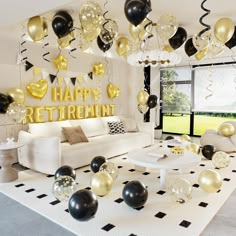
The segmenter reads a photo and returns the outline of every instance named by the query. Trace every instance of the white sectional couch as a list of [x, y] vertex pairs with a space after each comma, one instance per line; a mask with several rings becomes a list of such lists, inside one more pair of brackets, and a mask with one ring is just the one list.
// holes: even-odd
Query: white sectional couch
[[[116, 121], [123, 120], [124, 124], [128, 125], [131, 120], [134, 125], [134, 120], [116, 116], [111, 117], [91, 118], [79, 120], [74, 120], [29, 124], [29, 132], [23, 131], [23, 130], [19, 132], [18, 141], [26, 144], [18, 150], [18, 155], [19, 163], [28, 168], [47, 174], [54, 174], [59, 167], [63, 165], [69, 165], [74, 168], [78, 168], [89, 164], [94, 157], [100, 155], [109, 158], [126, 153], [131, 150], [152, 145], [154, 144], [154, 123], [137, 123], [137, 128], [136, 132], [127, 132], [123, 134], [109, 134], [109, 128], [107, 124], [108, 121]], [[89, 141], [71, 145], [66, 141], [62, 131], [62, 127], [78, 126], [80, 125]]]

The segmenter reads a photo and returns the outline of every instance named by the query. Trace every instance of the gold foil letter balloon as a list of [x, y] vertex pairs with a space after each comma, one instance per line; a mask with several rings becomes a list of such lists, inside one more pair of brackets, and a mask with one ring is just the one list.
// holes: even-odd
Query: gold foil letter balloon
[[46, 94], [48, 89], [48, 84], [47, 80], [42, 79], [40, 80], [39, 81], [35, 83], [31, 83], [26, 86], [27, 90], [30, 94], [32, 96], [36, 98], [42, 99]]
[[107, 88], [107, 93], [108, 97], [112, 99], [119, 96], [120, 94], [120, 89], [113, 84], [112, 83], [108, 83]]
[[21, 89], [17, 88], [12, 88], [8, 90], [7, 94], [11, 96], [14, 100], [15, 102], [19, 104], [23, 104], [25, 100], [25, 96], [23, 91]]
[[212, 158], [212, 161], [215, 166], [215, 167], [219, 168], [223, 168], [227, 167], [230, 163], [230, 158], [228, 154], [222, 151], [219, 151], [215, 153]]
[[230, 40], [234, 33], [235, 28], [232, 20], [228, 18], [220, 18], [216, 23], [214, 27], [214, 34], [217, 40], [224, 44], [228, 41]]
[[48, 29], [47, 23], [46, 22], [42, 17], [38, 16], [34, 16], [28, 20], [27, 27], [28, 33], [30, 37], [33, 41], [38, 41], [42, 40], [47, 33]]
[[111, 190], [112, 188], [113, 180], [110, 174], [106, 172], [98, 172], [94, 174], [91, 180], [91, 188], [94, 193], [99, 196], [104, 196], [108, 194]]
[[67, 70], [68, 66], [68, 59], [63, 56], [60, 54], [53, 60], [53, 61], [58, 71], [59, 70]]
[[149, 96], [148, 92], [144, 90], [140, 90], [137, 95], [137, 98], [138, 104], [145, 105], [147, 104]]
[[198, 181], [200, 188], [206, 192], [211, 193], [217, 192], [220, 188], [222, 184], [222, 179], [219, 173], [213, 170], [207, 169], [208, 170], [203, 170], [200, 174], [198, 178]]
[[235, 134], [235, 127], [230, 123], [223, 123], [219, 128], [219, 129], [223, 136], [228, 137], [229, 137]]

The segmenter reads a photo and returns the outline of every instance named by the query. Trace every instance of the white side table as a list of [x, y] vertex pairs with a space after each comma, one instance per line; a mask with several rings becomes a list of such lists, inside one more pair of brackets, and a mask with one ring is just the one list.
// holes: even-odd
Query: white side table
[[18, 174], [17, 170], [16, 170], [11, 167], [14, 161], [14, 157], [11, 155], [11, 151], [20, 147], [24, 145], [25, 144], [14, 142], [13, 143], [5, 144], [0, 144], [0, 167], [1, 165], [0, 174], [0, 183], [10, 182], [15, 180], [18, 178]]

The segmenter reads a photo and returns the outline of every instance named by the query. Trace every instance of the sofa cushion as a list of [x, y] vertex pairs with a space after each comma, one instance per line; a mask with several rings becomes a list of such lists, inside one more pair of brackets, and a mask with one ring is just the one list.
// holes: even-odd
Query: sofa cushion
[[121, 117], [121, 121], [122, 121], [126, 132], [136, 132], [138, 131], [137, 124], [135, 120], [136, 119], [128, 118], [123, 117], [122, 119]]
[[70, 119], [70, 124], [73, 126], [81, 126], [81, 127], [84, 132], [87, 138], [88, 137], [98, 136], [101, 135], [106, 134], [106, 131], [105, 126], [101, 119], [99, 118], [87, 118], [89, 119], [71, 120]]
[[119, 121], [110, 121], [112, 122], [108, 122], [109, 130], [109, 134], [124, 134], [125, 132], [125, 131], [124, 127], [123, 122]]
[[69, 121], [57, 121], [53, 122], [37, 123], [30, 123], [29, 126], [29, 132], [33, 134], [34, 135], [44, 137], [55, 136], [59, 137], [61, 142], [65, 142], [66, 141], [66, 137], [64, 135], [62, 131], [62, 127], [71, 127], [71, 125]]
[[81, 127], [79, 126], [76, 126], [72, 127], [62, 127], [63, 132], [65, 136], [70, 144], [74, 144], [82, 142], [88, 142], [88, 140], [83, 131]]
[[121, 121], [120, 117], [116, 116], [108, 116], [106, 117], [101, 117], [101, 119], [105, 127], [106, 135], [107, 133], [108, 135], [110, 130], [107, 122], [116, 121]]

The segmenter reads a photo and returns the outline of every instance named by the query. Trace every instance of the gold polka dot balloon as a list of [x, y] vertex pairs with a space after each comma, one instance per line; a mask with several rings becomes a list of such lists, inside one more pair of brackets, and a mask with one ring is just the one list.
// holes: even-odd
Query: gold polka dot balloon
[[230, 163], [230, 158], [228, 154], [222, 151], [219, 151], [215, 153], [212, 158], [212, 161], [215, 167], [219, 168], [223, 168], [227, 167]]
[[108, 172], [111, 176], [113, 180], [114, 181], [115, 181], [118, 175], [119, 170], [118, 169], [116, 165], [114, 163], [110, 162], [104, 162], [106, 163], [102, 164], [99, 170], [99, 171], [103, 171]]
[[72, 177], [68, 176], [59, 176], [55, 181], [53, 185], [52, 194], [53, 192], [54, 197], [60, 201], [65, 201], [69, 199], [71, 195], [75, 192], [77, 187], [76, 188], [76, 183], [74, 179]]

